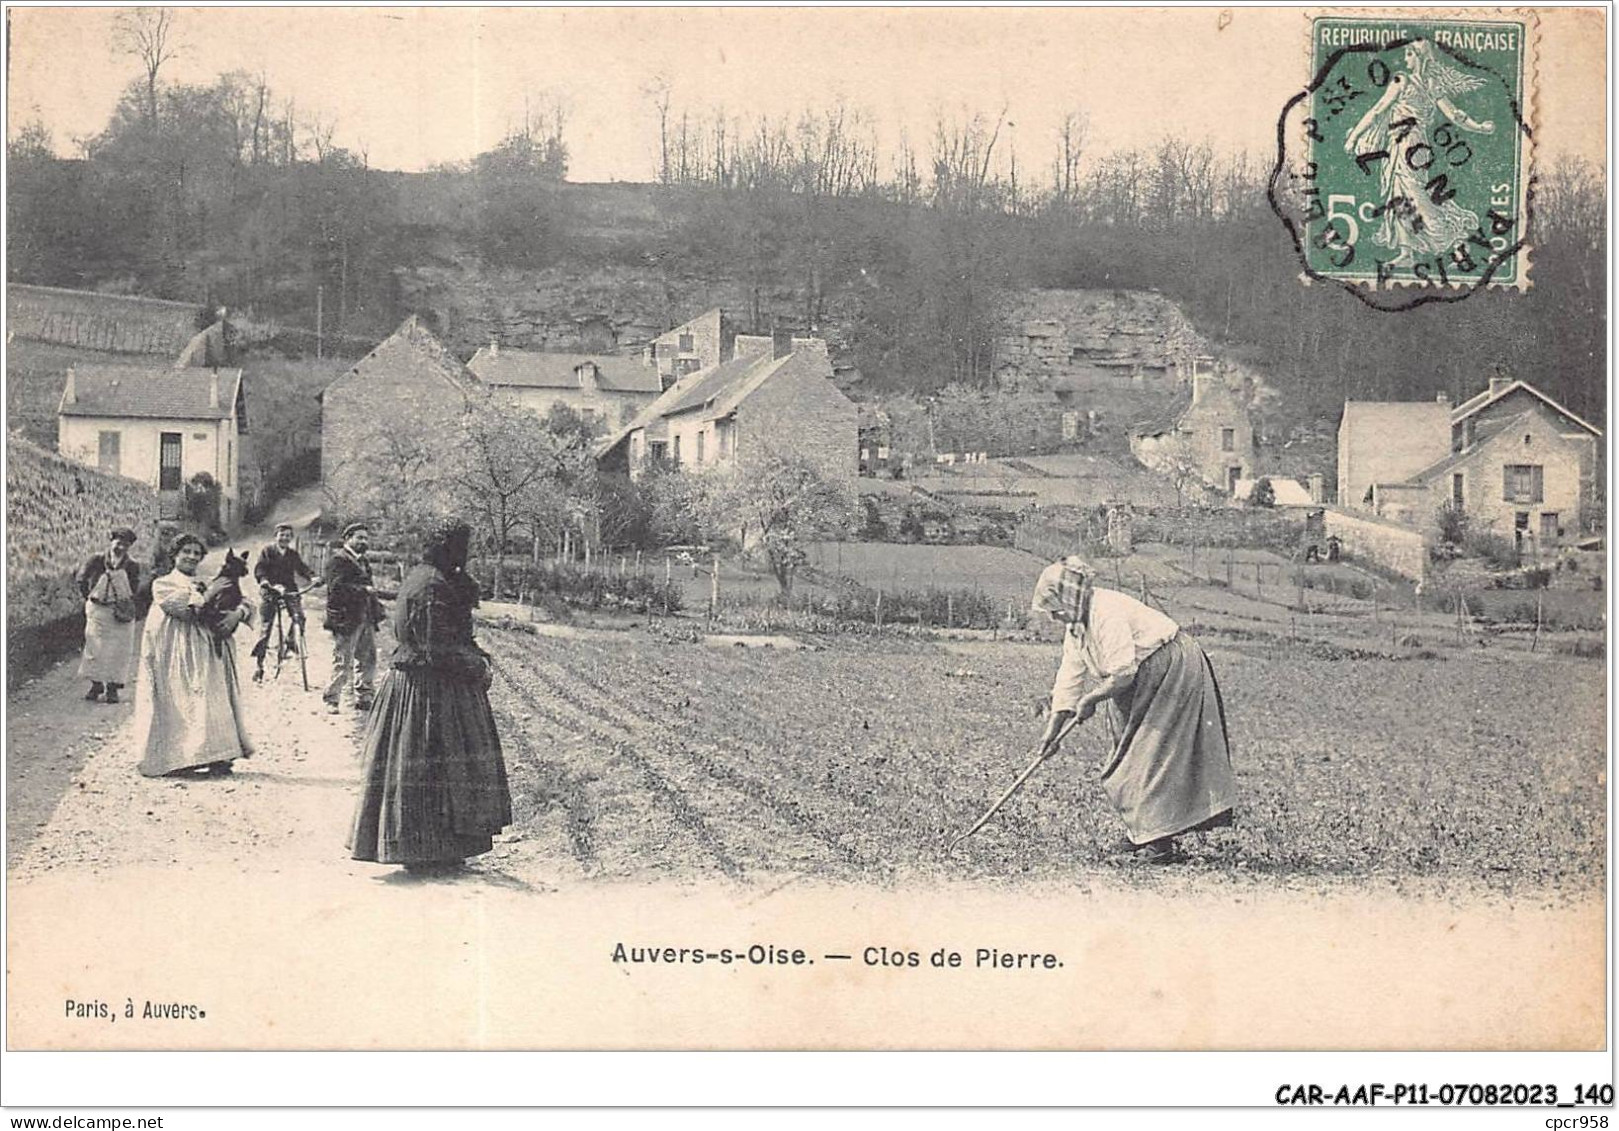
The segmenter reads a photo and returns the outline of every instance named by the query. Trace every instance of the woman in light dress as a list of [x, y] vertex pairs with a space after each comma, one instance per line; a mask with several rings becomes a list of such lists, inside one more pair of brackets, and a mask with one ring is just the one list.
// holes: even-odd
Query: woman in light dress
[[80, 568], [75, 578], [85, 602], [85, 639], [78, 675], [91, 683], [86, 699], [94, 702], [105, 694], [105, 703], [118, 704], [120, 690], [128, 683], [134, 655], [139, 609], [140, 569], [128, 553], [137, 538], [133, 528], [119, 527], [111, 530], [108, 550], [91, 556]]
[[1084, 560], [1073, 555], [1044, 569], [1036, 585], [1032, 608], [1066, 625], [1062, 661], [1052, 691], [1051, 714], [1041, 746], [1048, 749], [1073, 715], [1086, 721], [1105, 703], [1117, 740], [1102, 774], [1102, 785], [1125, 825], [1129, 838], [1121, 848], [1152, 864], [1179, 860], [1174, 837], [1231, 823], [1236, 791], [1221, 696], [1210, 662], [1203, 650], [1168, 617], [1124, 593], [1092, 587], [1092, 571]]
[[[197, 619], [206, 585], [196, 574], [206, 548], [196, 536], [182, 533], [170, 546], [175, 569], [154, 579], [152, 589], [153, 607], [146, 621], [136, 693], [133, 738], [141, 775], [229, 775], [234, 759], [251, 755], [252, 749], [244, 727], [233, 639], [217, 637]], [[225, 614], [224, 631], [232, 632], [251, 615], [245, 605]]]

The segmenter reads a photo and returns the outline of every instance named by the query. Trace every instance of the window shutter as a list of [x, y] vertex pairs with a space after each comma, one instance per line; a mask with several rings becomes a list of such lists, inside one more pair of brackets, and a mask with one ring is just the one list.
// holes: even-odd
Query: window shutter
[[1544, 466], [1535, 464], [1531, 469], [1532, 483], [1532, 496], [1531, 501], [1535, 503], [1542, 503], [1544, 499]]
[[1513, 465], [1503, 465], [1503, 493], [1502, 497], [1504, 501], [1510, 502], [1514, 501]]

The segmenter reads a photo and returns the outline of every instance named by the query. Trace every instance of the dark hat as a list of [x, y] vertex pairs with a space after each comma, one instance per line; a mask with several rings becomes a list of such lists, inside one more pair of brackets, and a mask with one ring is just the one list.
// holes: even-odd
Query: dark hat
[[447, 572], [463, 568], [466, 563], [472, 528], [462, 519], [451, 517], [444, 517], [433, 522], [426, 532], [422, 557], [423, 561]]
[[115, 540], [122, 541], [128, 544], [133, 544], [138, 541], [137, 533], [132, 529], [128, 527], [115, 527], [110, 531], [109, 540]]
[[342, 537], [345, 541], [352, 537], [357, 532], [363, 530], [369, 532], [370, 528], [368, 524], [364, 522], [355, 522], [347, 525], [343, 530]]

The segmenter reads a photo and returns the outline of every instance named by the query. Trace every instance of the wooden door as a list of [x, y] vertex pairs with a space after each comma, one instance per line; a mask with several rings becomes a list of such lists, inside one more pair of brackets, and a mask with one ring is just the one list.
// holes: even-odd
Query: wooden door
[[165, 432], [160, 434], [160, 476], [159, 489], [165, 491], [174, 491], [182, 488], [182, 437], [180, 433]]

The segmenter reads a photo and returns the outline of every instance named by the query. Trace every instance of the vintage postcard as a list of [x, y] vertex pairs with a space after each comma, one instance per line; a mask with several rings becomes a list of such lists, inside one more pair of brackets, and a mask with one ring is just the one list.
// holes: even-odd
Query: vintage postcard
[[[1113, 1056], [1108, 1071], [1046, 1080], [1010, 1103], [1521, 1106], [1609, 1104], [1607, 13], [1599, 8], [14, 8], [7, 9], [6, 1050], [38, 1069], [5, 1102], [165, 1102], [164, 1077], [114, 1055], [69, 1078], [56, 1052], [977, 1050]], [[219, 1103], [320, 1102], [337, 1094], [234, 1067], [186, 1084]], [[467, 1103], [407, 1070], [383, 1094], [349, 1078], [342, 1102]], [[1218, 1070], [1141, 1076], [1142, 1053], [1251, 1053]], [[996, 1102], [963, 1074], [887, 1094], [916, 1102]], [[1276, 1058], [1300, 1050], [1363, 1058], [1303, 1077]], [[1413, 1053], [1559, 1055], [1532, 1061], [1376, 1060]], [[771, 1094], [809, 1104], [831, 1098], [806, 1076]], [[510, 1073], [477, 1102], [527, 1103]]]

